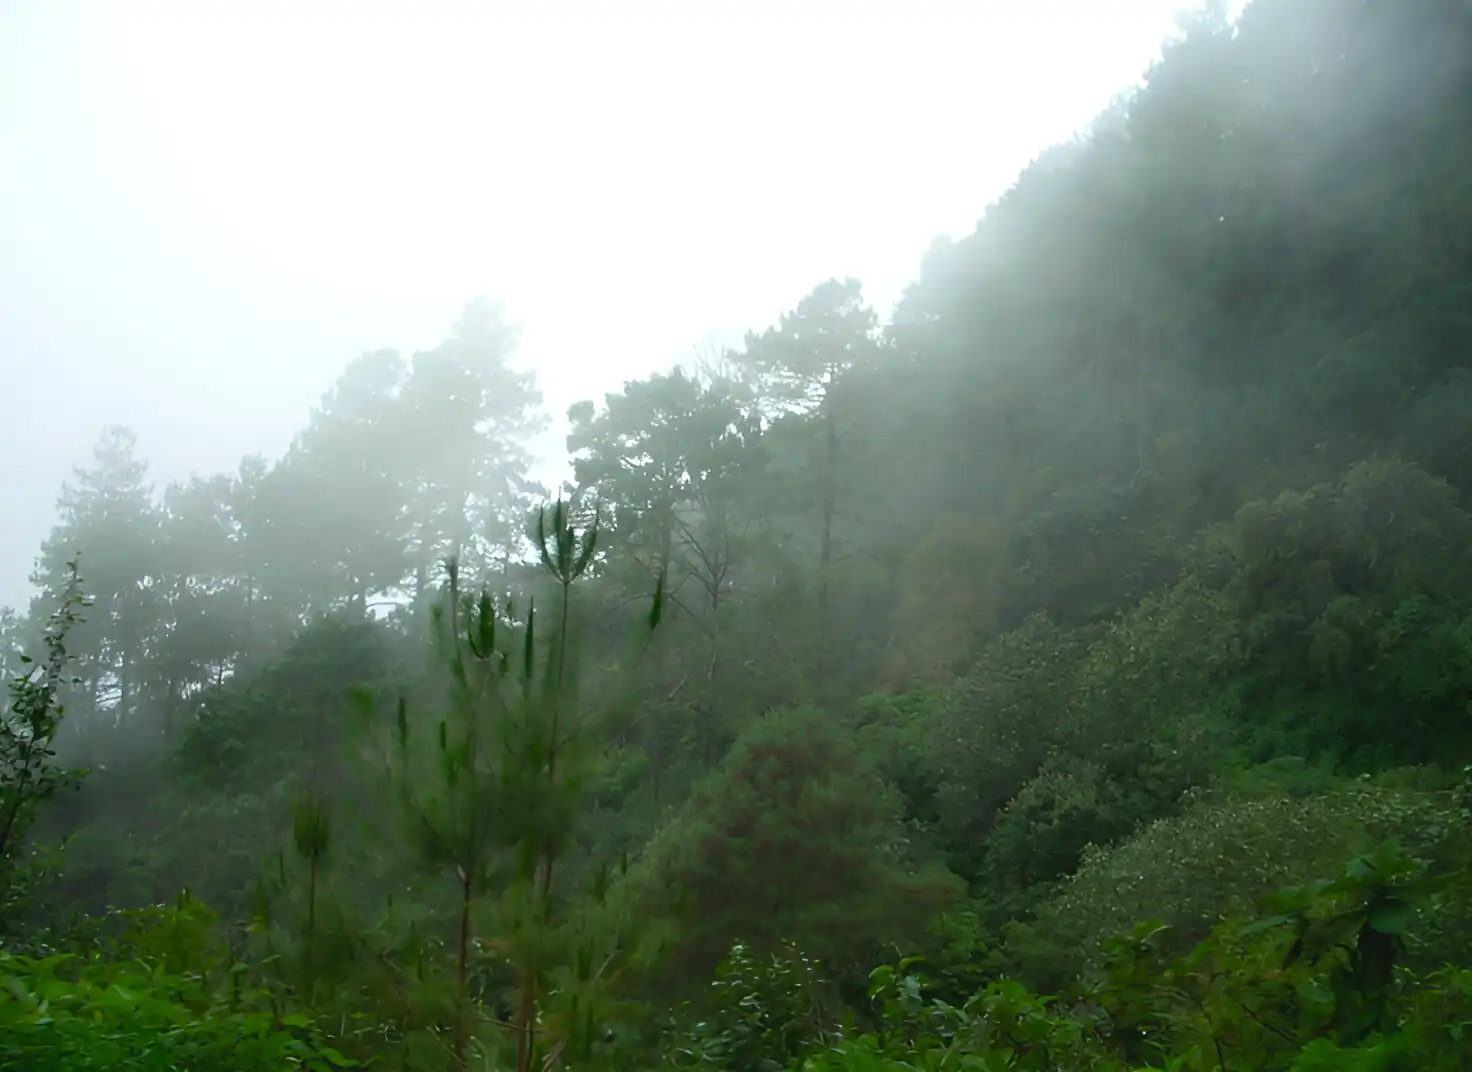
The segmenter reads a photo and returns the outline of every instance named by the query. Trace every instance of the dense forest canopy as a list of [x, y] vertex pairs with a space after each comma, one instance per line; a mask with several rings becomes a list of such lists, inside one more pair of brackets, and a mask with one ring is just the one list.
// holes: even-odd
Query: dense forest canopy
[[545, 423], [535, 382], [508, 364], [516, 341], [495, 304], [475, 301], [433, 351], [367, 353], [342, 371], [284, 457], [156, 489], [128, 428], [109, 428], [59, 499], [57, 524], [37, 556], [33, 606], [0, 614], [0, 654], [9, 683], [0, 747], [0, 1056], [14, 1068], [514, 1068], [1461, 1069], [1472, 1048], [1472, 274], [1472, 8], [1462, 0], [1253, 0], [1233, 23], [1215, 6], [1186, 24], [1140, 90], [1035, 162], [962, 240], [938, 243], [887, 323], [852, 278], [821, 281], [782, 319], [700, 366], [653, 375], [568, 412], [574, 480], [554, 492], [529, 480], [530, 439]]

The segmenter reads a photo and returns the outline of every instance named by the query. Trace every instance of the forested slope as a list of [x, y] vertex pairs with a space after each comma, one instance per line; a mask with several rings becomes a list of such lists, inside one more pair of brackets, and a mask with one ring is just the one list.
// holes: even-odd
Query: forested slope
[[[16, 1068], [89, 1068], [166, 1053], [194, 1068], [495, 1066], [808, 1068], [1465, 1068], [1472, 1011], [1472, 782], [1472, 9], [1462, 0], [1253, 0], [1237, 24], [1207, 14], [1168, 47], [1145, 87], [1028, 168], [964, 240], [937, 243], [888, 324], [878, 322], [856, 280], [830, 280], [716, 363], [652, 376], [569, 412], [576, 476], [554, 509], [526, 477], [537, 389], [507, 365], [512, 339], [493, 306], [477, 302], [435, 351], [367, 354], [343, 371], [285, 457], [154, 492], [129, 432], [114, 428], [59, 502], [59, 523], [38, 557], [36, 604], [0, 621], [12, 690], [0, 794], [4, 809], [0, 1053]], [[37, 676], [11, 655], [64, 635], [70, 675]], [[90, 606], [60, 619], [75, 553]], [[51, 793], [55, 764], [90, 767], [78, 790]], [[261, 1053], [230, 1056], [228, 1040], [248, 1033]]]

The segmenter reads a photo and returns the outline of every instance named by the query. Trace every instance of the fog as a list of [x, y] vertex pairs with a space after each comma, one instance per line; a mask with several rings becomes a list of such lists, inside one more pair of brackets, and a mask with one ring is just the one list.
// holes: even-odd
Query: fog
[[4, 8], [0, 251], [5, 505], [0, 575], [0, 1066], [430, 1070], [1083, 1069], [1463, 1068], [1472, 985], [1472, 3], [1462, 0], [1206, 0], [1189, 13], [1160, 2], [375, 3], [112, 3]]
[[30, 564], [51, 522], [58, 489], [108, 423], [133, 427], [155, 483], [234, 467], [244, 453], [280, 454], [344, 364], [367, 349], [429, 347], [442, 338], [467, 300], [483, 293], [501, 302], [522, 331], [517, 361], [535, 372], [554, 426], [538, 443], [544, 480], [562, 475], [566, 406], [773, 321], [821, 278], [856, 275], [881, 316], [898, 296], [936, 235], [964, 233], [1034, 155], [1078, 129], [1145, 70], [1170, 28], [1176, 0], [987, 2], [549, 3], [79, 3], [68, 0], [11, 0], [0, 11], [0, 193], [10, 210], [0, 217], [0, 438], [6, 521], [0, 533], [0, 603], [25, 605]]

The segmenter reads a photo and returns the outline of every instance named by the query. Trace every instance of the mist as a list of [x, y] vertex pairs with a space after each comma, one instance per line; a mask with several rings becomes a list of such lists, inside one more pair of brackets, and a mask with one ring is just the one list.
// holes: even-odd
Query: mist
[[[345, 363], [368, 349], [426, 350], [444, 336], [465, 302], [483, 293], [503, 303], [522, 333], [515, 361], [536, 373], [550, 414], [559, 421], [567, 406], [772, 322], [819, 278], [857, 275], [880, 307], [894, 302], [935, 235], [963, 232], [1038, 150], [1071, 134], [1145, 69], [1170, 27], [1174, 2], [1005, 4], [706, 4], [453, 3], [429, 5], [36, 2], [8, 3], [0, 14], [0, 192], [14, 209], [0, 224], [0, 347], [11, 375], [0, 421], [8, 511], [0, 554], [0, 603], [25, 604], [28, 561], [49, 525], [58, 490], [106, 424], [131, 426], [158, 482], [232, 469], [246, 453], [278, 457]], [[567, 465], [556, 427], [538, 445], [541, 476], [555, 483]], [[63, 426], [35, 417], [59, 391], [68, 398]]]
[[17, 211], [0, 221], [7, 517], [0, 562], [0, 1066], [567, 1070], [1129, 1069], [1463, 1068], [1472, 994], [1472, 10], [1465, 0], [1251, 0], [1247, 3], [809, 3], [16, 5], [4, 11], [0, 181]]

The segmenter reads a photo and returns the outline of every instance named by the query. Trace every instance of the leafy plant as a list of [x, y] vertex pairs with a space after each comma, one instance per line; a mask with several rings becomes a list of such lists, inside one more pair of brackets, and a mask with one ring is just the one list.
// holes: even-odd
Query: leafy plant
[[30, 656], [21, 656], [21, 670], [8, 679], [6, 703], [0, 709], [0, 933], [4, 932], [12, 917], [25, 907], [24, 888], [37, 877], [24, 866], [39, 862], [39, 857], [23, 855], [27, 834], [38, 810], [61, 789], [78, 783], [85, 772], [60, 768], [55, 761], [54, 739], [64, 711], [58, 696], [67, 679], [69, 663], [68, 638], [89, 602], [83, 593], [76, 560], [68, 563], [67, 581], [58, 607], [50, 615], [43, 638], [44, 655], [38, 664]]
[[358, 1063], [333, 1048], [308, 1015], [280, 1011], [270, 993], [243, 983], [246, 967], [232, 962], [209, 936], [215, 921], [196, 903], [184, 898], [177, 907], [131, 913], [115, 919], [123, 933], [89, 953], [61, 953], [38, 958], [0, 951], [0, 1066], [20, 1072], [85, 1072], [128, 1068], [148, 1072], [239, 1072], [243, 1069], [299, 1068], [319, 1072], [358, 1067]]

